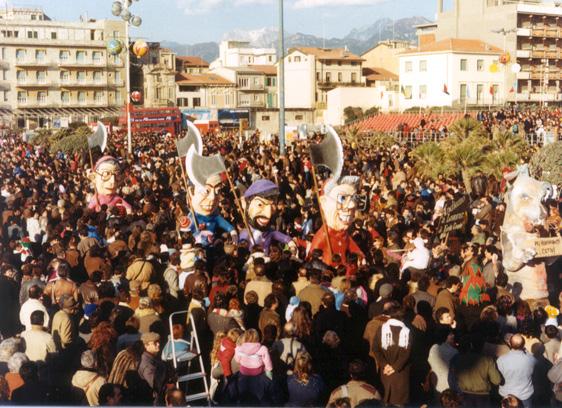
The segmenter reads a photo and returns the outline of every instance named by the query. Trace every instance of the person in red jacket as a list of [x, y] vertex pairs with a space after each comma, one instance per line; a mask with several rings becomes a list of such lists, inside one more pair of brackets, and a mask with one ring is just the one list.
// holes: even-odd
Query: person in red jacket
[[[242, 332], [239, 328], [229, 329], [228, 333], [222, 335], [220, 342], [219, 348], [216, 355], [224, 376], [226, 378], [230, 377], [233, 373], [233, 369], [232, 365], [237, 341]], [[221, 336], [218, 333], [217, 337]]]

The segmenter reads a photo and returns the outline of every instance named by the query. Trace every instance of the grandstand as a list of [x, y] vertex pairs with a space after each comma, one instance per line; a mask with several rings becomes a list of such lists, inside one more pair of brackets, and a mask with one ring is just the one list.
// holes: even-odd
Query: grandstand
[[[357, 127], [360, 133], [381, 132], [394, 132], [400, 130], [405, 124], [408, 129], [418, 129], [423, 118], [426, 121], [425, 130], [433, 129], [438, 130], [444, 126], [447, 127], [459, 119], [464, 118], [464, 113], [460, 112], [452, 113], [414, 113], [392, 114], [379, 114], [357, 121], [347, 127]], [[469, 113], [472, 117], [476, 115], [473, 113]]]

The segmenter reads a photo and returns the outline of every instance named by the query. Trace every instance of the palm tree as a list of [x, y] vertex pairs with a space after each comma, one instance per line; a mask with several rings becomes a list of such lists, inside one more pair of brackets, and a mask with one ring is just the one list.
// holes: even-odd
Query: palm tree
[[428, 142], [417, 146], [412, 152], [412, 154], [414, 161], [414, 166], [418, 174], [425, 179], [437, 179], [438, 175], [445, 172], [445, 153], [440, 145], [435, 142]]
[[502, 170], [506, 167], [511, 167], [517, 164], [528, 149], [529, 147], [524, 139], [508, 130], [495, 129], [492, 138], [490, 146], [490, 150], [483, 165], [484, 172], [488, 174], [493, 174], [496, 176], [501, 176]]
[[460, 119], [453, 123], [449, 128], [449, 137], [452, 137], [460, 139], [465, 139], [471, 136], [483, 137], [487, 137], [487, 132], [482, 123], [467, 115], [462, 119]]
[[490, 149], [489, 139], [476, 135], [471, 135], [465, 138], [452, 137], [441, 143], [443, 149], [445, 153], [446, 161], [446, 172], [452, 174], [461, 175], [466, 191], [471, 192], [471, 185], [470, 181], [473, 174], [482, 169], [483, 164], [485, 163], [486, 157]]

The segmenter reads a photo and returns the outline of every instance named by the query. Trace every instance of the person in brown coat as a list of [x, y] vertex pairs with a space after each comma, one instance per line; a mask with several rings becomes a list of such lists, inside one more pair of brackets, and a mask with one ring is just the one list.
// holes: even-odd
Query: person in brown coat
[[274, 294], [269, 294], [264, 301], [264, 309], [261, 311], [258, 324], [259, 329], [263, 336], [265, 327], [269, 325], [275, 326], [277, 330], [276, 332], [277, 334], [276, 338], [279, 338], [281, 331], [281, 319], [279, 315], [276, 311], [279, 305], [279, 302], [277, 298]]
[[310, 273], [310, 284], [300, 291], [297, 295], [302, 302], [308, 302], [312, 307], [312, 313], [313, 317], [317, 312], [321, 308], [323, 295], [329, 291], [320, 285], [320, 281], [321, 271], [313, 269]]
[[393, 307], [388, 313], [391, 318], [384, 323], [377, 331], [375, 336], [373, 350], [379, 365], [381, 382], [384, 388], [384, 401], [385, 405], [403, 406], [407, 404], [409, 400], [410, 366], [410, 356], [412, 345], [412, 335], [410, 331], [399, 318], [401, 314], [397, 307]]
[[433, 309], [434, 312], [443, 307], [448, 309], [452, 319], [455, 319], [457, 304], [454, 294], [458, 292], [462, 285], [460, 279], [455, 276], [449, 276], [445, 282], [445, 288], [440, 291], [437, 295]]

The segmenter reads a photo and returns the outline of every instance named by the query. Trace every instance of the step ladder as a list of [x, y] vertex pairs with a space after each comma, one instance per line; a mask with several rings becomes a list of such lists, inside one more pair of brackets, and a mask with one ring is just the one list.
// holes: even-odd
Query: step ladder
[[[175, 348], [175, 343], [172, 339], [172, 348], [173, 366], [177, 373], [178, 362], [188, 361], [187, 370], [188, 374], [178, 377], [176, 385], [180, 389], [180, 383], [185, 383], [186, 404], [192, 401], [207, 400], [207, 405], [211, 407], [211, 401], [207, 376], [204, 365], [196, 327], [193, 317], [187, 309], [183, 311], [177, 311], [169, 315], [169, 321], [170, 338], [173, 337], [173, 317], [177, 315], [188, 314], [190, 330], [189, 342], [192, 353], [187, 359], [178, 360]], [[193, 394], [189, 394], [189, 382], [202, 379], [205, 391]], [[192, 364], [197, 358], [199, 365], [199, 371], [190, 372], [192, 367]]]

